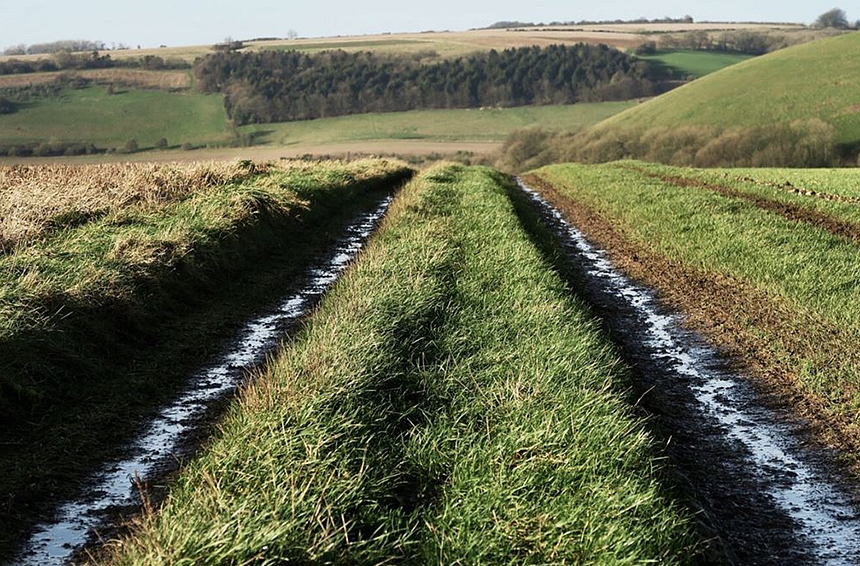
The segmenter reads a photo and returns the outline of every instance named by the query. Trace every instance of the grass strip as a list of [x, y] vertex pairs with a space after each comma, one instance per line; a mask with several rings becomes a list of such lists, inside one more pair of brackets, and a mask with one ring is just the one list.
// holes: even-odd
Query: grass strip
[[108, 562], [120, 564], [431, 563], [684, 563], [697, 543], [686, 515], [663, 493], [654, 445], [624, 399], [628, 375], [582, 304], [576, 302], [521, 228], [506, 194], [509, 180], [490, 169], [446, 166], [432, 169], [402, 191], [370, 245], [322, 303], [301, 334], [245, 390], [205, 452], [182, 472], [162, 509], [141, 519], [134, 536], [114, 543]]
[[339, 236], [343, 225], [413, 173], [401, 162], [365, 161], [348, 164], [338, 162], [261, 167], [256, 173], [225, 183], [218, 182], [157, 205], [147, 202], [116, 207], [81, 224], [54, 229], [0, 257], [0, 383], [3, 424], [0, 430], [0, 556], [10, 553], [16, 537], [51, 500], [69, 493], [86, 473], [109, 456], [114, 457], [153, 407], [168, 400], [187, 378], [226, 343], [246, 319], [274, 303], [302, 277], [305, 268]]
[[[667, 181], [631, 168], [629, 163], [594, 166], [562, 165], [536, 171], [534, 178], [566, 213], [633, 275], [655, 285], [666, 298], [689, 313], [694, 324], [750, 366], [770, 390], [812, 420], [820, 439], [843, 449], [846, 462], [858, 466], [860, 419], [860, 358], [854, 346], [860, 336], [860, 250], [855, 243], [816, 224], [791, 219], [762, 208], [744, 196], [735, 197], [706, 190], [681, 189]], [[723, 173], [659, 168], [689, 178]], [[823, 206], [849, 206], [844, 203], [814, 199]], [[802, 195], [790, 195], [784, 198], [808, 199]], [[831, 177], [839, 173], [830, 171], [821, 173]], [[765, 186], [760, 190], [780, 190]]]

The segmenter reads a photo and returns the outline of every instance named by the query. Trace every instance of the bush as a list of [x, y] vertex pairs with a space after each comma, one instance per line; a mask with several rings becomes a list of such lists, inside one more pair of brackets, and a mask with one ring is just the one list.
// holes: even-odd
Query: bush
[[181, 149], [187, 151], [195, 149], [195, 146], [189, 142], [185, 142], [181, 145]]
[[131, 139], [127, 141], [123, 149], [124, 149], [125, 153], [134, 153], [139, 151], [139, 145], [136, 139]]
[[647, 41], [637, 46], [634, 50], [634, 55], [651, 55], [656, 54], [657, 50], [657, 45], [655, 41]]
[[164, 150], [168, 148], [168, 142], [166, 138], [161, 138], [155, 143], [155, 148], [160, 150]]
[[17, 111], [17, 106], [10, 100], [4, 97], [0, 97], [0, 114], [9, 114], [13, 113]]
[[495, 163], [498, 168], [515, 173], [549, 164], [575, 161], [589, 163], [599, 163], [627, 159], [637, 159], [680, 166], [711, 167], [830, 167], [842, 164], [836, 141], [835, 127], [819, 119], [780, 124], [742, 128], [717, 129], [713, 127], [689, 125], [671, 128], [653, 128], [646, 130], [623, 130], [619, 129], [591, 130], [576, 134], [549, 134], [538, 128], [514, 131], [506, 140]]

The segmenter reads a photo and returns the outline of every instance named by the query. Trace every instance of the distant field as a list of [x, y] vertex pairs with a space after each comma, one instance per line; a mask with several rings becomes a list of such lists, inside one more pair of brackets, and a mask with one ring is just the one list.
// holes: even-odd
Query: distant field
[[674, 71], [676, 76], [698, 78], [752, 58], [754, 56], [743, 54], [682, 50], [661, 51], [657, 55], [637, 56], [645, 60], [658, 62]]
[[[192, 151], [172, 150], [133, 154], [99, 155], [68, 158], [0, 158], [0, 163], [49, 163], [58, 161], [76, 163], [128, 161], [181, 161], [203, 159], [275, 159], [305, 155], [394, 154], [406, 156], [434, 154], [447, 155], [463, 152], [484, 155], [496, 149], [512, 130], [530, 126], [538, 126], [551, 131], [574, 131], [586, 127], [633, 106], [636, 102], [608, 102], [571, 105], [474, 110], [434, 110], [399, 113], [358, 115], [310, 121], [244, 126], [238, 132], [254, 135], [255, 147], [207, 149]], [[81, 131], [96, 133], [104, 129], [103, 143], [112, 147], [124, 144], [128, 139], [124, 135], [147, 122], [151, 129], [169, 124], [175, 135], [181, 133], [179, 126], [193, 134], [192, 127], [198, 127], [199, 140], [225, 141], [227, 124], [219, 98], [151, 92], [129, 93], [108, 98], [100, 87], [91, 89], [94, 103], [103, 99], [142, 95], [153, 103], [142, 116], [131, 112], [134, 122], [130, 122], [127, 114], [114, 113], [112, 126], [94, 118], [97, 105], [88, 102], [89, 113], [79, 112]], [[24, 139], [14, 140], [4, 126], [9, 118], [18, 118], [21, 131], [44, 131], [43, 135], [59, 135], [60, 126], [53, 122], [69, 102], [48, 101], [33, 108], [24, 109], [17, 114], [0, 117], [0, 144], [23, 143]], [[136, 136], [142, 147], [148, 147], [164, 134], [171, 145], [180, 145], [185, 140], [154, 129], [150, 137]], [[178, 101], [183, 104], [195, 102], [202, 108], [187, 108], [184, 114], [171, 119], [164, 112], [174, 113]], [[194, 121], [194, 115], [212, 115], [208, 126]], [[24, 128], [25, 119], [44, 129]], [[67, 127], [79, 127], [66, 121]]]
[[62, 97], [52, 97], [20, 105], [19, 112], [0, 116], [0, 145], [7, 145], [46, 141], [92, 142], [99, 147], [116, 147], [124, 145], [131, 138], [136, 139], [142, 148], [152, 147], [159, 138], [165, 137], [172, 146], [187, 142], [195, 144], [224, 143], [231, 138], [229, 126], [220, 95], [182, 94], [143, 90], [117, 90], [117, 94], [108, 95], [105, 87], [92, 87], [83, 89], [66, 91]]
[[[248, 42], [249, 49], [287, 49], [310, 50], [331, 49], [389, 51], [409, 53], [430, 49], [437, 51], [440, 57], [457, 56], [472, 52], [535, 45], [547, 45], [557, 43], [603, 43], [621, 48], [633, 47], [643, 42], [648, 34], [699, 30], [712, 31], [747, 29], [756, 30], [779, 29], [788, 30], [802, 28], [797, 24], [739, 23], [712, 22], [688, 24], [614, 24], [579, 26], [544, 26], [511, 31], [504, 29], [407, 33], [389, 33], [374, 35]], [[200, 45], [133, 50], [112, 51], [111, 56], [115, 59], [136, 58], [147, 55], [155, 55], [165, 58], [177, 58], [192, 62], [196, 58], [212, 51], [210, 45]], [[42, 57], [34, 55], [17, 58], [34, 59]]]
[[608, 117], [633, 106], [636, 102], [608, 102], [555, 106], [536, 106], [502, 109], [428, 110], [397, 113], [365, 114], [318, 120], [272, 124], [252, 125], [239, 128], [240, 132], [253, 134], [257, 143], [288, 146], [299, 145], [317, 145], [338, 142], [381, 140], [481, 141], [500, 142], [514, 129], [530, 126], [540, 126], [553, 131], [574, 131], [595, 124]]
[[192, 86], [192, 76], [190, 71], [184, 70], [173, 70], [159, 71], [136, 69], [114, 68], [110, 69], [93, 69], [57, 72], [31, 73], [22, 74], [0, 75], [0, 88], [12, 88], [49, 83], [58, 79], [60, 75], [74, 77], [79, 77], [95, 81], [100, 84], [113, 83], [125, 86], [132, 86], [169, 91], [175, 91], [187, 89]]

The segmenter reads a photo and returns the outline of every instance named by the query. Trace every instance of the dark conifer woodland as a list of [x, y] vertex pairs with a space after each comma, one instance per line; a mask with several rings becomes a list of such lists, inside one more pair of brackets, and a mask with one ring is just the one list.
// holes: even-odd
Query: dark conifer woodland
[[309, 54], [293, 51], [221, 52], [208, 55], [194, 66], [198, 87], [204, 91], [224, 93], [226, 110], [236, 124], [292, 121], [370, 112], [391, 112], [431, 108], [505, 107], [538, 104], [558, 104], [585, 101], [619, 100], [652, 95], [656, 85], [647, 64], [609, 47], [578, 44], [571, 46], [556, 45], [543, 48], [533, 47], [495, 51], [428, 64], [409, 56], [380, 55], [367, 52], [349, 53], [340, 50]]

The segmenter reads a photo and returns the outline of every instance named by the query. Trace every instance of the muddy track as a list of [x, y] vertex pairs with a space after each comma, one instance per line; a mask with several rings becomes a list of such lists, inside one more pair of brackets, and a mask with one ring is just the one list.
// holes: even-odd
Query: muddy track
[[840, 220], [828, 215], [799, 205], [781, 202], [754, 195], [749, 194], [734, 188], [687, 177], [649, 172], [643, 169], [630, 166], [629, 170], [664, 182], [682, 188], [693, 188], [710, 190], [723, 196], [747, 201], [764, 210], [775, 213], [791, 221], [802, 222], [825, 230], [833, 235], [847, 239], [860, 244], [860, 224]]
[[[626, 240], [616, 229], [592, 211], [559, 195], [548, 183], [533, 175], [525, 181], [597, 246], [608, 250], [612, 263], [655, 288], [674, 306], [693, 314], [687, 321], [706, 331], [739, 360], [750, 363], [768, 395], [768, 402], [744, 379], [736, 379], [730, 363], [701, 339], [700, 335], [681, 325], [646, 291], [620, 285], [605, 274], [595, 275], [594, 262], [574, 243], [564, 241], [566, 229], [548, 207], [538, 212], [559, 236], [567, 256], [581, 274], [585, 297], [601, 315], [639, 377], [644, 406], [655, 416], [658, 433], [668, 440], [668, 452], [679, 482], [690, 495], [706, 536], [714, 536], [727, 562], [736, 564], [855, 563], [860, 560], [857, 548], [837, 549], [843, 539], [854, 540], [860, 531], [854, 487], [841, 480], [831, 451], [803, 448], [811, 428], [794, 419], [794, 407], [814, 417], [816, 435], [849, 450], [858, 448], [857, 434], [850, 424], [828, 416], [820, 400], [803, 393], [772, 357], [757, 358], [766, 345], [739, 322], [751, 317], [771, 330], [794, 328], [785, 306], [733, 280], [684, 268]], [[792, 500], [795, 494], [818, 489], [832, 492], [827, 498]], [[807, 522], [804, 514], [822, 511], [826, 529]], [[820, 321], [810, 321], [825, 338], [830, 328]], [[845, 503], [835, 514], [826, 508], [829, 500]], [[813, 338], [790, 335], [786, 337], [802, 342]], [[832, 536], [814, 540], [828, 529]], [[653, 310], [643, 316], [642, 305]], [[715, 377], [703, 383], [703, 376]]]
[[361, 214], [351, 222], [334, 248], [315, 265], [309, 268], [301, 286], [264, 314], [247, 322], [227, 350], [210, 365], [191, 377], [186, 387], [174, 401], [162, 408], [131, 446], [123, 449], [129, 456], [107, 463], [87, 480], [79, 496], [60, 504], [51, 519], [37, 525], [13, 563], [17, 566], [63, 564], [73, 559], [85, 546], [94, 544], [116, 531], [115, 521], [121, 518], [124, 522], [152, 504], [150, 487], [176, 470], [179, 462], [187, 459], [202, 442], [206, 431], [211, 431], [211, 419], [244, 382], [249, 371], [266, 363], [267, 357], [288, 335], [299, 328], [301, 318], [313, 308], [362, 248], [393, 199], [388, 195], [372, 210]]
[[[803, 387], [797, 374], [802, 359], [814, 353], [824, 357], [819, 362], [832, 367], [849, 367], [857, 363], [858, 352], [845, 352], [845, 344], [857, 344], [860, 338], [845, 328], [836, 326], [810, 313], [799, 313], [788, 304], [741, 281], [725, 275], [697, 269], [667, 258], [645, 246], [634, 243], [610, 223], [585, 206], [561, 195], [548, 183], [535, 175], [525, 177], [526, 182], [541, 193], [552, 206], [559, 210], [593, 242], [608, 252], [613, 263], [636, 279], [656, 289], [667, 304], [687, 315], [686, 323], [748, 369], [759, 390], [776, 404], [792, 407], [794, 412], [808, 420], [811, 434], [820, 444], [836, 448], [847, 454], [860, 454], [860, 427], [848, 418], [828, 410], [829, 403]], [[860, 476], [860, 461], [845, 456], [842, 463]], [[848, 386], [837, 401], [847, 403], [859, 393]], [[778, 350], [769, 336], [781, 336]]]

